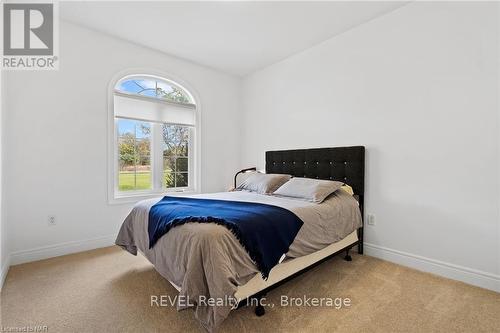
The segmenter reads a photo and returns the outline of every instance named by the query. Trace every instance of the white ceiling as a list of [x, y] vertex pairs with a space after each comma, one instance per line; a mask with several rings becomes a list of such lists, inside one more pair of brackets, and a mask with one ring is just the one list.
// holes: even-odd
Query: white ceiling
[[351, 28], [403, 6], [405, 2], [242, 2], [176, 2], [113, 1], [109, 2], [60, 2], [61, 18], [126, 40], [229, 73], [244, 76], [330, 38]]

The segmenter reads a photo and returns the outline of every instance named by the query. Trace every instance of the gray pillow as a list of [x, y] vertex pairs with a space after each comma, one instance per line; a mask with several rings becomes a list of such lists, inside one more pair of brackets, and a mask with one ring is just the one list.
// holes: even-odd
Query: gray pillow
[[262, 194], [271, 194], [277, 189], [289, 180], [292, 176], [284, 174], [272, 174], [254, 173], [246, 179], [236, 188], [239, 190], [245, 190], [255, 192]]
[[306, 178], [292, 178], [280, 187], [273, 193], [274, 195], [290, 197], [301, 199], [317, 203], [320, 203], [324, 201], [326, 197], [342, 187], [343, 183], [336, 181], [322, 180]]

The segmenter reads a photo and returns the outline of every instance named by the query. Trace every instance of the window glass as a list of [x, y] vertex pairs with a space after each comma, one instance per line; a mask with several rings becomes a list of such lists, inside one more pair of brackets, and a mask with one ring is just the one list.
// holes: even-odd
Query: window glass
[[118, 85], [116, 89], [120, 92], [129, 94], [133, 94], [167, 100], [173, 102], [187, 104], [192, 103], [189, 96], [183, 89], [167, 82], [154, 79], [142, 78], [131, 78], [133, 79], [122, 80]]
[[119, 164], [118, 187], [120, 191], [141, 190], [151, 189], [151, 182], [152, 178], [151, 169], [151, 123], [125, 119], [117, 119], [118, 135], [118, 150]]
[[162, 124], [163, 150], [164, 169], [163, 186], [167, 188], [184, 187], [188, 187], [189, 157], [189, 144], [190, 128], [186, 126], [166, 124]]

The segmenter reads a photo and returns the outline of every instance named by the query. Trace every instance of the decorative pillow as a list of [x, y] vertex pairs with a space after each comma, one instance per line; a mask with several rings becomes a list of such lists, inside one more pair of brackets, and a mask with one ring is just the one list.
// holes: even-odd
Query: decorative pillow
[[354, 195], [354, 191], [353, 191], [352, 187], [346, 184], [345, 184], [340, 188], [352, 196]]
[[281, 196], [291, 197], [305, 200], [317, 203], [323, 202], [327, 196], [334, 192], [342, 187], [343, 183], [336, 181], [322, 180], [306, 178], [292, 178], [275, 191], [273, 194]]
[[271, 194], [277, 189], [291, 179], [291, 175], [283, 174], [272, 174], [254, 173], [246, 179], [236, 188], [239, 190], [243, 190], [260, 193], [261, 194]]

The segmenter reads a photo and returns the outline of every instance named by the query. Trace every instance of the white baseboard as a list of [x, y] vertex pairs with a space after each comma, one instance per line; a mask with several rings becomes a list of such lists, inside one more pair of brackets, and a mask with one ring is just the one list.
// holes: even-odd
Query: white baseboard
[[5, 262], [0, 268], [0, 291], [2, 290], [8, 271], [10, 267], [10, 257], [11, 256], [7, 255]]
[[86, 240], [66, 242], [53, 245], [24, 250], [11, 253], [10, 258], [10, 264], [13, 265], [50, 258], [68, 254], [80, 252], [114, 245], [116, 235], [110, 235]]
[[368, 243], [364, 243], [365, 254], [412, 268], [442, 276], [448, 278], [460, 281], [476, 286], [495, 291], [500, 293], [500, 276], [490, 273], [445, 262], [416, 255], [388, 248]]
[[[431, 273], [494, 291], [500, 292], [500, 276], [498, 275], [440, 261], [368, 243], [364, 243], [365, 254], [419, 270]], [[0, 291], [6, 276], [10, 265], [14, 265], [34, 261], [105, 247], [114, 245], [115, 235], [107, 236], [84, 240], [68, 242], [25, 250], [14, 252], [7, 259], [0, 271]]]

